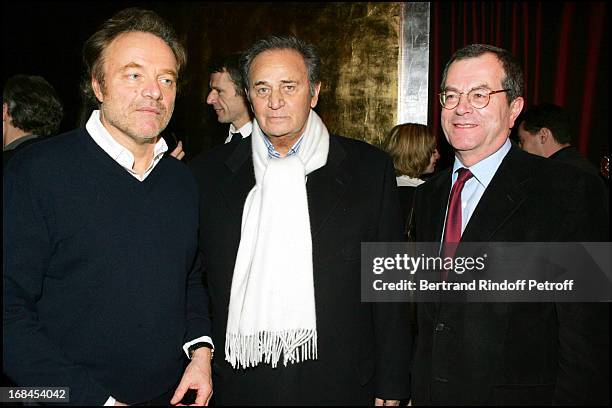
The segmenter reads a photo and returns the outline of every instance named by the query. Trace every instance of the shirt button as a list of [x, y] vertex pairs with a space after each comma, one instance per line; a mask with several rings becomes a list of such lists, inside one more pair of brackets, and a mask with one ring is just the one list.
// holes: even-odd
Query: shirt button
[[437, 332], [440, 332], [444, 331], [445, 327], [445, 324], [441, 323], [438, 323], [435, 328], [436, 333]]

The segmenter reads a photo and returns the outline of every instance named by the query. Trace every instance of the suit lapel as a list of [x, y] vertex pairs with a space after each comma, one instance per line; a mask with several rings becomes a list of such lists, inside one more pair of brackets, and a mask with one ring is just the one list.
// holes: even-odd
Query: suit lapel
[[[529, 173], [525, 170], [525, 166], [521, 165], [520, 152], [513, 146], [502, 162], [491, 182], [481, 198], [461, 237], [461, 242], [481, 242], [491, 240], [496, 232], [511, 216], [521, 205], [527, 197], [523, 187], [524, 183], [530, 178]], [[434, 242], [440, 242], [446, 207], [449, 195], [452, 169], [448, 169], [448, 174], [440, 177], [432, 191], [427, 192], [431, 198], [430, 202], [433, 213], [429, 217], [435, 230]], [[426, 313], [434, 320], [440, 310], [441, 303], [436, 302], [423, 305]], [[457, 250], [457, 255], [461, 254], [461, 244]]]
[[461, 242], [479, 242], [491, 240], [496, 232], [511, 216], [521, 205], [527, 197], [523, 187], [524, 183], [530, 178], [529, 174], [524, 171], [524, 166], [520, 165], [520, 153], [514, 145], [504, 159], [480, 200], [462, 235]]
[[312, 234], [313, 239], [321, 229], [327, 219], [334, 209], [345, 192], [351, 180], [352, 176], [346, 167], [345, 159], [347, 154], [345, 150], [334, 136], [330, 136], [330, 142], [328, 158], [326, 165], [308, 175], [307, 188], [310, 221]]
[[[423, 203], [425, 208], [419, 210], [417, 217], [421, 218], [421, 213], [425, 214], [420, 222], [422, 231], [420, 234], [417, 229], [418, 241], [439, 243], [441, 240], [443, 227], [445, 219], [445, 213], [450, 191], [452, 167], [442, 171], [441, 175], [425, 183], [422, 190], [418, 193], [424, 195]], [[435, 321], [440, 308], [440, 303], [436, 301], [434, 302], [424, 302], [420, 306], [429, 319]]]
[[251, 146], [250, 138], [246, 138], [239, 142], [231, 155], [226, 159], [225, 164], [229, 171], [225, 175], [224, 180], [221, 181], [221, 191], [226, 200], [228, 206], [235, 217], [241, 218], [246, 197], [255, 184], [255, 179], [252, 161]]
[[430, 214], [423, 219], [430, 220], [431, 224], [424, 226], [425, 232], [422, 242], [440, 242], [442, 237], [442, 232], [444, 224], [446, 208], [450, 193], [452, 168], [449, 168], [439, 177], [434, 182], [434, 186], [426, 192], [428, 205], [426, 209]]

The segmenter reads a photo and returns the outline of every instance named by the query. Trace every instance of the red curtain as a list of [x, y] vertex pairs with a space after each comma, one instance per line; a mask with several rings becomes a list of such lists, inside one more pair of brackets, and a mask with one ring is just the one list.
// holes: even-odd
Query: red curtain
[[[574, 144], [595, 163], [608, 151], [608, 94], [609, 48], [608, 35], [603, 23], [607, 20], [608, 6], [603, 2], [496, 2], [471, 2], [431, 3], [430, 69], [430, 80], [429, 88], [432, 99], [429, 109], [430, 124], [439, 138], [445, 139], [440, 127], [440, 106], [437, 100], [442, 72], [446, 63], [454, 51], [470, 43], [488, 43], [511, 51], [523, 65], [525, 77], [525, 107], [542, 102], [550, 102], [563, 106], [571, 117], [574, 133]], [[452, 158], [451, 149], [446, 142], [441, 141], [440, 146], [449, 162]]]

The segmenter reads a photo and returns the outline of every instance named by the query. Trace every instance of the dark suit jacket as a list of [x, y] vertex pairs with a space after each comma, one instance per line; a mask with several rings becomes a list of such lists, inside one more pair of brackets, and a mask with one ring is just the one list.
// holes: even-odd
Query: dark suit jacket
[[245, 199], [255, 182], [250, 138], [221, 146], [189, 163], [199, 182], [201, 196], [200, 245], [212, 304], [213, 338], [216, 349], [214, 365], [215, 402], [219, 404], [372, 404], [374, 397], [401, 399], [409, 395], [408, 367], [410, 352], [408, 337], [408, 309], [406, 304], [374, 304], [360, 302], [360, 243], [368, 241], [401, 241], [400, 212], [392, 163], [386, 154], [365, 143], [331, 135], [327, 164], [308, 175], [307, 189], [313, 246], [313, 266], [318, 339], [318, 359], [274, 369], [264, 364], [255, 368], [235, 370], [224, 360], [224, 346], [229, 300], [234, 264], [239, 244], [242, 213]]
[[572, 165], [584, 171], [593, 175], [598, 176], [599, 172], [598, 170], [590, 161], [580, 154], [576, 148], [572, 146], [568, 146], [556, 152], [548, 158], [558, 160], [565, 163]]
[[404, 234], [404, 238], [408, 240], [408, 232], [413, 228], [414, 220], [413, 205], [414, 207], [414, 198], [416, 190], [416, 187], [408, 186], [398, 186], [397, 189], [399, 195], [401, 212], [402, 212], [402, 223]]
[[[418, 331], [412, 373], [412, 400], [417, 405], [440, 404], [450, 405], [465, 404], [509, 405], [520, 404], [575, 404], [608, 403], [609, 343], [608, 303], [423, 303], [417, 305]], [[524, 242], [609, 241], [608, 210], [604, 200], [602, 184], [596, 178], [565, 165], [528, 154], [513, 146], [503, 161], [477, 206], [461, 238], [462, 242]], [[440, 242], [451, 184], [451, 169], [447, 169], [417, 188], [416, 209], [416, 234], [419, 241]]]
[[46, 139], [40, 136], [36, 136], [26, 140], [18, 144], [14, 149], [3, 151], [3, 170], [7, 165], [8, 163], [17, 152], [30, 145], [37, 142]]

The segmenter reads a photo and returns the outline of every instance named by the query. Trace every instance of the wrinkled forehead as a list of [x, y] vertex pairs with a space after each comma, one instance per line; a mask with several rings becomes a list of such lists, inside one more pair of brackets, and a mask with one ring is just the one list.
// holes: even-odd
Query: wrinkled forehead
[[178, 69], [178, 62], [174, 53], [170, 46], [161, 38], [151, 33], [135, 31], [120, 34], [111, 41], [103, 51], [101, 56], [105, 69], [109, 63], [114, 65], [125, 66], [131, 65], [152, 66], [161, 70], [172, 71], [175, 73]]
[[450, 65], [447, 74], [446, 80], [444, 85], [445, 89], [455, 89], [461, 91], [466, 91], [480, 87], [487, 87], [493, 90], [500, 89], [502, 82], [505, 77], [505, 73], [501, 62], [493, 53], [486, 53], [477, 57], [467, 58], [455, 61]]
[[253, 60], [248, 73], [250, 82], [259, 80], [267, 76], [281, 76], [300, 77], [307, 76], [307, 68], [303, 57], [298, 51], [291, 49], [272, 49], [261, 52]]

